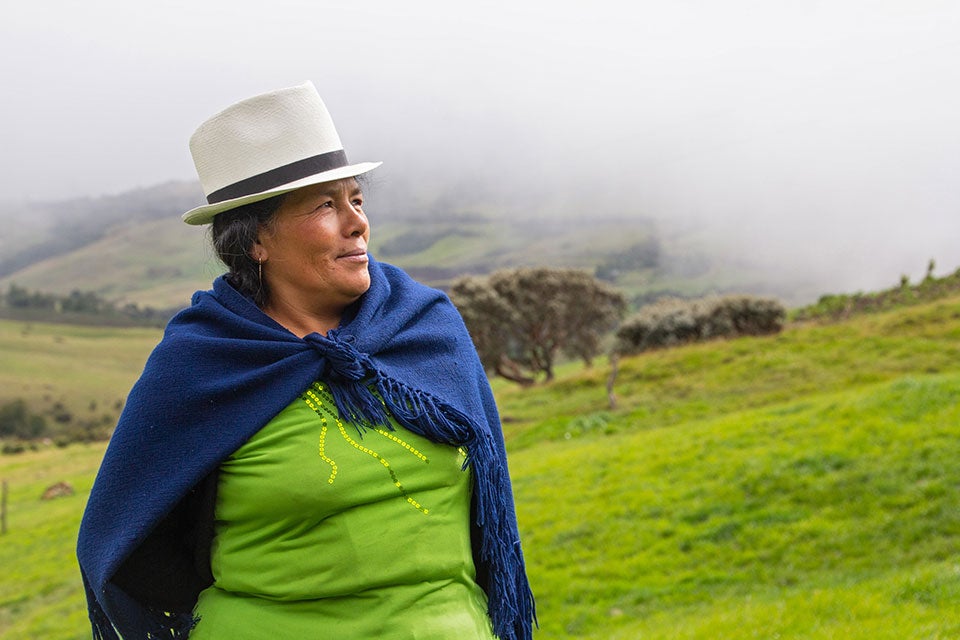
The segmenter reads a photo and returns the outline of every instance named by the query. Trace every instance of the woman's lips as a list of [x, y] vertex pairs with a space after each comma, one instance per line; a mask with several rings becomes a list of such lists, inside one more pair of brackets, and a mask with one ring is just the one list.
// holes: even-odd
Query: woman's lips
[[367, 262], [368, 260], [366, 249], [355, 249], [357, 250], [352, 250], [338, 256], [338, 260], [343, 260], [353, 262]]

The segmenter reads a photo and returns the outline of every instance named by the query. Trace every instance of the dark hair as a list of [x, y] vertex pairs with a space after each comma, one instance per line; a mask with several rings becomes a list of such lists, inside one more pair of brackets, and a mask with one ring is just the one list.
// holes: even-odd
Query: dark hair
[[211, 239], [213, 247], [219, 258], [228, 269], [227, 280], [242, 294], [252, 299], [258, 306], [263, 307], [269, 299], [269, 291], [266, 281], [261, 279], [259, 263], [250, 255], [253, 245], [257, 242], [261, 228], [272, 224], [274, 216], [282, 203], [285, 193], [267, 199], [247, 204], [215, 215], [211, 227]]

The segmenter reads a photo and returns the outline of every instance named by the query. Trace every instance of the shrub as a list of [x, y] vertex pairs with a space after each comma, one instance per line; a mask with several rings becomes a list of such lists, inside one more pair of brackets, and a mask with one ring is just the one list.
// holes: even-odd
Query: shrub
[[23, 442], [17, 441], [5, 442], [0, 446], [0, 453], [7, 455], [13, 455], [25, 452], [27, 448]]
[[21, 399], [16, 399], [0, 407], [0, 437], [10, 437], [22, 439], [30, 439], [40, 437], [45, 434], [47, 426], [43, 417], [30, 412], [25, 401]]
[[654, 348], [672, 346], [696, 340], [698, 331], [696, 314], [694, 303], [674, 298], [665, 298], [645, 307], [639, 312], [625, 321], [617, 332], [617, 343], [616, 350], [621, 353], [635, 353]]
[[774, 334], [782, 330], [786, 316], [786, 310], [780, 302], [772, 299], [749, 296], [726, 296], [713, 300], [708, 306], [708, 318], [706, 322], [704, 338], [713, 337]]
[[786, 311], [782, 304], [775, 300], [748, 296], [725, 296], [695, 300], [685, 300], [674, 298], [662, 299], [641, 309], [638, 313], [625, 321], [618, 331], [614, 350], [622, 354], [639, 353], [647, 350], [718, 338], [748, 335], [765, 335], [781, 332], [786, 316]]

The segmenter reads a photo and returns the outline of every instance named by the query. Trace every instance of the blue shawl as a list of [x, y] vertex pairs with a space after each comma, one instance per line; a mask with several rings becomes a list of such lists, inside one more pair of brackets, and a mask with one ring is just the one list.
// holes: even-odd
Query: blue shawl
[[[359, 422], [385, 424], [384, 405], [401, 425], [434, 441], [466, 447], [474, 478], [472, 525], [478, 578], [487, 593], [493, 630], [501, 640], [529, 640], [535, 620], [534, 603], [525, 572], [499, 419], [487, 379], [459, 314], [443, 293], [416, 283], [398, 268], [370, 260], [371, 287], [347, 312], [338, 330], [298, 338], [270, 318], [220, 276], [211, 290], [194, 294], [191, 306], [172, 319], [130, 394], [94, 484], [79, 531], [78, 555], [96, 640], [186, 639], [193, 624], [192, 606], [145, 601], [116, 583], [117, 570], [141, 547], [176, 549], [175, 545], [155, 545], [153, 539], [170, 534], [162, 522], [225, 459], [316, 380], [327, 381], [341, 414]], [[164, 551], [155, 561], [159, 567], [181, 566], [188, 559], [171, 557], [183, 552]]]

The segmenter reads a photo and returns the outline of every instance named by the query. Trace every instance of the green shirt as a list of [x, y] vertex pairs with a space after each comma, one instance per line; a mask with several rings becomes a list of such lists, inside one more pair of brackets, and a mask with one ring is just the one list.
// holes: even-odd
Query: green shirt
[[379, 639], [493, 639], [486, 607], [486, 595], [476, 583], [470, 536], [471, 475], [462, 468], [465, 452], [452, 446], [437, 444], [394, 425], [395, 430], [367, 427], [361, 436], [353, 424], [342, 423], [324, 385], [316, 384], [286, 408], [221, 465], [216, 511], [216, 536], [210, 553], [214, 584], [201, 593], [195, 612], [200, 618], [190, 640]]

